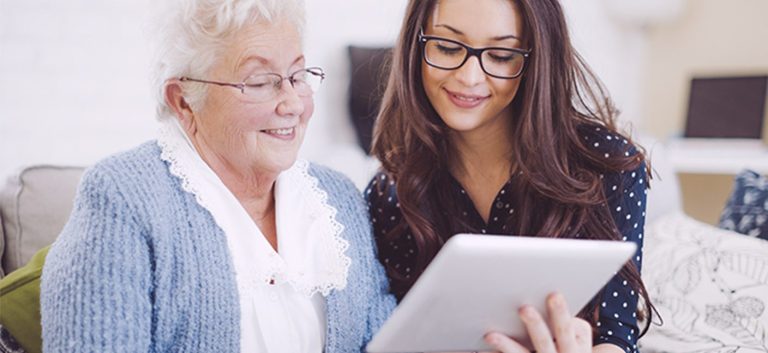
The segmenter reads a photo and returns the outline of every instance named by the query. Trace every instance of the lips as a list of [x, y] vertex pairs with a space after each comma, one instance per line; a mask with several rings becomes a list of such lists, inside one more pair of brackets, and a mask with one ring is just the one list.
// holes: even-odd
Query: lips
[[293, 138], [295, 134], [295, 127], [289, 127], [291, 128], [287, 128], [269, 129], [261, 130], [261, 132], [280, 139], [288, 140]]
[[465, 109], [473, 108], [478, 106], [487, 100], [491, 96], [487, 95], [482, 95], [468, 94], [456, 92], [451, 91], [446, 89], [446, 93], [453, 104], [461, 108], [467, 108]]

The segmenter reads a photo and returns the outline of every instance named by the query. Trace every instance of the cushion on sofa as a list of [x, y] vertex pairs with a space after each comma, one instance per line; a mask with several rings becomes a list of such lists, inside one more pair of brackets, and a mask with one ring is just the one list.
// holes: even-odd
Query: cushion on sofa
[[35, 254], [27, 264], [0, 280], [0, 319], [0, 323], [23, 349], [28, 353], [42, 352], [40, 301], [40, 279], [44, 262], [50, 247], [46, 246]]
[[733, 191], [721, 216], [719, 224], [721, 228], [735, 231], [744, 234], [768, 240], [768, 178], [764, 177], [753, 171], [746, 170], [736, 176]]
[[3, 229], [3, 223], [2, 212], [0, 212], [0, 279], [4, 277], [5, 276], [5, 272], [1, 262], [5, 247], [5, 237]]
[[75, 167], [33, 166], [24, 169], [9, 179], [0, 191], [0, 212], [5, 243], [2, 255], [2, 267], [6, 275], [25, 264], [38, 250], [52, 243], [60, 232], [69, 216], [78, 184], [84, 168]]
[[381, 103], [381, 99], [387, 82], [392, 48], [376, 48], [349, 46], [348, 50], [350, 66], [349, 105], [350, 113], [359, 143], [367, 155], [370, 151], [373, 126]]
[[678, 176], [675, 170], [674, 164], [669, 157], [669, 148], [655, 138], [649, 135], [640, 134], [634, 137], [634, 142], [645, 148], [646, 157], [650, 160], [652, 171], [651, 173], [653, 177], [650, 183], [651, 186], [647, 194], [647, 208], [646, 225], [666, 215], [678, 212], [683, 212], [682, 199]]
[[11, 334], [0, 324], [0, 353], [26, 353]]
[[663, 319], [663, 326], [653, 325], [640, 342], [641, 351], [645, 353], [664, 352], [733, 352], [746, 353], [767, 352], [768, 343], [768, 242], [739, 234], [696, 221], [682, 214], [675, 214], [660, 219], [646, 227], [643, 268], [642, 276], [652, 301]]

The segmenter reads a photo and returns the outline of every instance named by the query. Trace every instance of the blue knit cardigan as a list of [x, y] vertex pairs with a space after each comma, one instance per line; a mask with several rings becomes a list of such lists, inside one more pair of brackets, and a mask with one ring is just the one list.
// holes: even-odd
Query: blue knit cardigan
[[[160, 157], [161, 150], [155, 142], [148, 142], [132, 150], [109, 158], [88, 169], [82, 179], [70, 219], [48, 254], [42, 275], [41, 306], [44, 352], [239, 352], [239, 303], [234, 269], [225, 236], [209, 212], [196, 203], [195, 197], [182, 189], [180, 180], [169, 172], [168, 166]], [[346, 253], [351, 260], [346, 289], [333, 291], [326, 297], [327, 323], [325, 352], [360, 352], [393, 309], [396, 301], [388, 292], [388, 283], [383, 269], [376, 258], [369, 217], [360, 193], [348, 179], [338, 173], [312, 164], [309, 170], [329, 196], [329, 203], [337, 209], [336, 220], [345, 226], [342, 236], [350, 243]]]

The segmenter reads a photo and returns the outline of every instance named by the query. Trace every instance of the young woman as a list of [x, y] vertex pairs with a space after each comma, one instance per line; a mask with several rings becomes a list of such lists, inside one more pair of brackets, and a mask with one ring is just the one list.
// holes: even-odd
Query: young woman
[[[640, 277], [646, 189], [649, 184], [645, 156], [613, 125], [617, 113], [600, 83], [572, 47], [561, 6], [557, 0], [411, 0], [392, 61], [392, 70], [374, 133], [373, 152], [382, 162], [383, 171], [374, 177], [365, 192], [379, 249], [379, 257], [387, 271], [393, 293], [400, 299], [407, 292], [444, 243], [453, 233], [468, 232], [564, 238], [607, 239], [637, 242], [639, 250], [630, 262], [620, 271], [575, 319], [556, 305], [561, 296], [550, 296], [551, 333], [536, 310], [523, 309], [520, 313], [538, 352], [571, 352], [575, 328], [591, 323], [586, 351], [615, 352], [637, 352], [636, 340], [642, 334], [637, 320], [649, 321], [652, 306]], [[523, 348], [507, 337], [488, 335], [500, 350], [521, 353]]]

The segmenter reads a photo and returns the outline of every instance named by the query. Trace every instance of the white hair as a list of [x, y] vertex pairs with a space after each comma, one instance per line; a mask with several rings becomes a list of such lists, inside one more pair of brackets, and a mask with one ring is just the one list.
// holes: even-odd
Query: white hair
[[[157, 119], [166, 119], [174, 116], [172, 110], [165, 101], [165, 83], [168, 79], [186, 76], [207, 80], [206, 74], [220, 57], [222, 47], [226, 46], [233, 35], [247, 24], [262, 21], [272, 23], [284, 19], [292, 23], [301, 36], [305, 21], [304, 0], [163, 0], [156, 3], [164, 7], [157, 18], [153, 88], [157, 101]], [[206, 85], [189, 85], [183, 89], [185, 100], [194, 109], [200, 106], [205, 99]]]

